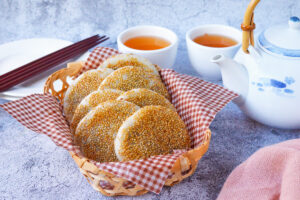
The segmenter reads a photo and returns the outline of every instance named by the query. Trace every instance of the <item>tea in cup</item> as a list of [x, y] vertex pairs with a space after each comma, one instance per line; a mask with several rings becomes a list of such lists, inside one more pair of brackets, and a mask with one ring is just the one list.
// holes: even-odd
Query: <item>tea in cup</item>
[[242, 32], [235, 28], [229, 26], [221, 25], [202, 25], [204, 26], [199, 26], [190, 30], [186, 34], [186, 42], [190, 61], [194, 69], [204, 78], [208, 80], [221, 80], [221, 73], [219, 67], [214, 63], [210, 61], [213, 56], [220, 54], [222, 54], [228, 57], [233, 57], [241, 46], [242, 36]]
[[162, 68], [168, 68], [172, 67], [175, 61], [177, 52], [178, 42], [178, 38], [176, 34], [172, 31], [168, 29], [162, 27], [154, 26], [137, 26], [128, 29], [119, 34], [117, 41], [118, 45], [118, 50], [123, 53], [131, 53], [135, 54], [140, 55], [149, 59], [153, 63], [157, 65]]

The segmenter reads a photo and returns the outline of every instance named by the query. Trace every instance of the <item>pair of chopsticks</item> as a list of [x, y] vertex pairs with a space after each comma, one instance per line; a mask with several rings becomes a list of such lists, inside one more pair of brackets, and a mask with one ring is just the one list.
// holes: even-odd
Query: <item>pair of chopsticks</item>
[[109, 39], [109, 37], [105, 36], [94, 35], [94, 36], [88, 38], [68, 46], [50, 54], [24, 65], [16, 69], [6, 73], [0, 76], [0, 93], [33, 77], [34, 76], [50, 69], [60, 64], [61, 64], [70, 59], [78, 56], [82, 54], [91, 48]]

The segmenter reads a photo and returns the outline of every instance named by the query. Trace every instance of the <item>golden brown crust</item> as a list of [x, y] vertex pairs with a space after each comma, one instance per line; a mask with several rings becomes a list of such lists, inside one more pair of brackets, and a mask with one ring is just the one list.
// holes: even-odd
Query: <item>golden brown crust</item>
[[90, 70], [79, 76], [68, 89], [65, 94], [63, 106], [64, 108], [64, 113], [68, 121], [71, 122], [73, 117], [73, 115], [77, 107], [77, 106], [85, 96], [98, 89], [99, 86], [106, 76], [107, 76], [114, 71], [110, 69], [102, 69], [100, 70]]
[[118, 90], [110, 89], [107, 89], [103, 90], [97, 90], [91, 93], [83, 99], [79, 105], [77, 107], [74, 113], [72, 121], [70, 125], [71, 132], [74, 134], [75, 131], [77, 126], [81, 120], [85, 115], [99, 104], [109, 100], [113, 100], [117, 99], [118, 96], [122, 94], [122, 91]]
[[143, 159], [155, 155], [170, 154], [176, 149], [188, 149], [190, 146], [190, 138], [188, 134], [184, 123], [176, 112], [170, 109], [160, 106], [146, 106], [135, 113], [125, 121], [119, 130], [115, 142], [115, 151], [119, 160], [124, 161], [128, 160]]
[[135, 104], [141, 107], [152, 105], [158, 105], [166, 107], [176, 111], [175, 107], [171, 104], [169, 100], [168, 100], [163, 96], [151, 90], [143, 88], [136, 88], [138, 89], [133, 89], [124, 93], [118, 97], [118, 100], [123, 100], [134, 103]]
[[101, 162], [109, 162], [118, 161], [115, 154], [114, 149], [114, 140], [119, 128], [125, 120], [127, 118], [132, 114], [140, 108], [134, 104], [129, 102], [123, 101], [111, 100], [113, 101], [107, 101], [98, 105], [95, 109], [90, 112], [82, 119], [77, 128], [74, 137], [76, 144], [80, 146], [81, 151], [83, 155], [91, 159]]
[[105, 79], [101, 84], [99, 88], [100, 89], [116, 89], [124, 91], [128, 91], [132, 89], [139, 88], [144, 88], [152, 90], [162, 95], [168, 99], [170, 99], [170, 96], [165, 86], [159, 77], [155, 75], [150, 71], [144, 68], [137, 67], [131, 66], [127, 66], [117, 70], [112, 73], [107, 77]]
[[114, 70], [116, 70], [125, 66], [134, 66], [148, 69], [149, 70], [154, 74], [157, 75], [159, 75], [158, 71], [155, 65], [154, 65], [147, 59], [143, 57], [137, 55], [131, 54], [119, 54], [112, 56], [103, 62], [99, 67], [100, 68], [110, 68]]

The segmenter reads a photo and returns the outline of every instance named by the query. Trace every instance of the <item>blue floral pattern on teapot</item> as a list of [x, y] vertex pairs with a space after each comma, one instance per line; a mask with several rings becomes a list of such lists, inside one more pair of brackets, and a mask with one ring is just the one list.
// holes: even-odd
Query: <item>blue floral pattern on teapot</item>
[[277, 80], [272, 78], [261, 77], [263, 78], [259, 78], [259, 79], [256, 83], [254, 80], [251, 84], [256, 86], [258, 91], [264, 92], [265, 91], [270, 91], [280, 96], [294, 97], [294, 91], [291, 87], [295, 82], [294, 78], [292, 77], [286, 77], [285, 76], [284, 81]]

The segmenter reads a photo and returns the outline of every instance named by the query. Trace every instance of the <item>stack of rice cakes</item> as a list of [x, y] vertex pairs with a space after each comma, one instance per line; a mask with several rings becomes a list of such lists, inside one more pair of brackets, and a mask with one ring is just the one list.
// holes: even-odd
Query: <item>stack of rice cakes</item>
[[154, 155], [159, 155], [172, 153], [174, 149], [186, 149], [190, 148], [190, 138], [187, 132], [185, 125], [170, 102], [170, 96], [165, 86], [162, 81], [156, 68], [150, 61], [142, 57], [130, 54], [119, 54], [108, 59], [100, 66], [95, 70], [89, 70], [78, 77], [70, 86], [65, 94], [63, 105], [66, 118], [70, 124], [71, 132], [73, 133], [75, 143], [80, 146], [81, 151], [83, 155], [90, 159], [101, 162], [107, 162], [124, 161], [147, 158]]

